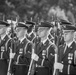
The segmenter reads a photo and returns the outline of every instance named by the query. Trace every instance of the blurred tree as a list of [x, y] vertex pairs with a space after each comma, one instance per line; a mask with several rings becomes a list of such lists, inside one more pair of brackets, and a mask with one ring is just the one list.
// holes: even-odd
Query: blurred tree
[[26, 19], [30, 20], [31, 17], [35, 20], [39, 19], [38, 18], [42, 20], [47, 20], [49, 16], [47, 16], [48, 12], [50, 8], [50, 7], [55, 6], [61, 6], [59, 7], [65, 10], [71, 10], [76, 17], [75, 13], [76, 15], [76, 0], [0, 0], [0, 5], [1, 9], [0, 7], [0, 13], [4, 13], [5, 15], [9, 16], [9, 13], [11, 17], [11, 14], [14, 10], [17, 14], [18, 15], [20, 16], [20, 19], [24, 19], [22, 20]]

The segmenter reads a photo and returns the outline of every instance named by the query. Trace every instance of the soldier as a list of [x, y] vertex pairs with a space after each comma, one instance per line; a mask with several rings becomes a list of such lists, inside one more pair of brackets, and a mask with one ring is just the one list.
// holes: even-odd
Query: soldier
[[[32, 54], [32, 58], [35, 62], [36, 65], [35, 65], [35, 68], [34, 69], [35, 69], [34, 75], [51, 75], [52, 74], [52, 67], [53, 67], [54, 49], [51, 42], [49, 41], [48, 36], [49, 35], [49, 29], [50, 29], [50, 27], [52, 27], [48, 22], [41, 22], [41, 25], [39, 25], [39, 28], [38, 28], [37, 35], [38, 35], [39, 39], [37, 38], [34, 41], [35, 42], [35, 47], [34, 47], [34, 50], [35, 52]], [[31, 52], [30, 51], [28, 51], [29, 49], [26, 50], [27, 53], [26, 54], [31, 54]], [[51, 58], [50, 57], [51, 57]], [[50, 60], [49, 60], [50, 59]]]
[[19, 41], [17, 45], [16, 43], [16, 53], [14, 57], [14, 64], [15, 66], [14, 71], [14, 75], [26, 75], [28, 66], [26, 65], [27, 61], [24, 57], [24, 55], [28, 41], [26, 38], [27, 31], [28, 27], [24, 24], [20, 22], [19, 24], [18, 22], [18, 25], [16, 29], [17, 33], [16, 33], [19, 40], [17, 41]]
[[66, 25], [66, 24], [63, 26], [64, 30], [63, 31], [65, 44], [60, 46], [59, 49], [59, 54], [58, 58], [59, 56], [58, 60], [59, 58], [58, 62], [55, 62], [54, 67], [54, 69], [59, 69], [59, 75], [76, 75], [76, 63], [73, 63], [76, 61], [75, 58], [76, 58], [74, 54], [76, 50], [76, 44], [73, 40], [74, 36], [74, 32], [76, 31], [76, 27], [75, 27], [70, 24]]
[[[24, 55], [26, 51], [25, 52], [28, 41], [26, 38], [27, 31], [28, 27], [24, 24], [26, 23], [20, 22], [19, 22], [17, 27], [16, 28], [16, 34], [18, 39], [15, 40], [14, 44], [13, 48], [14, 46], [13, 50], [14, 48], [12, 55], [11, 53], [11, 58], [13, 58], [12, 62], [11, 66], [12, 64], [11, 69], [13, 74], [16, 75], [26, 75], [28, 66], [26, 65], [27, 61], [24, 57]], [[11, 43], [9, 40], [8, 45], [8, 49], [10, 47], [10, 43]], [[15, 55], [14, 56], [14, 54], [15, 54]]]
[[0, 67], [1, 65], [0, 70], [0, 75], [6, 75], [7, 73], [8, 65], [8, 61], [7, 60], [9, 57], [9, 55], [6, 49], [6, 42], [7, 42], [9, 38], [6, 33], [7, 29], [9, 25], [8, 23], [4, 21], [0, 21]]
[[29, 41], [32, 41], [34, 38], [35, 37], [34, 30], [33, 31], [35, 23], [30, 21], [26, 21], [26, 25], [29, 27], [27, 31], [28, 35], [27, 33], [27, 36], [26, 36]]

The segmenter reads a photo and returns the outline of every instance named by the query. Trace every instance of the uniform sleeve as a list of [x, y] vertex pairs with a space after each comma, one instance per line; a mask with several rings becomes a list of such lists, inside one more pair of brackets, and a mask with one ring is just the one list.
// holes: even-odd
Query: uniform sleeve
[[11, 42], [10, 44], [10, 40], [8, 40], [5, 45], [5, 50], [3, 54], [3, 56], [5, 59], [9, 59], [10, 48]]
[[27, 65], [29, 65], [31, 60], [32, 47], [32, 44], [30, 43], [28, 43], [26, 48], [26, 52], [24, 56], [24, 59]]
[[5, 59], [9, 59], [9, 54], [6, 50], [3, 54], [3, 58]]
[[26, 50], [25, 57], [30, 58], [31, 58], [32, 48], [32, 44], [30, 43], [29, 42], [26, 48]]
[[[44, 61], [43, 66], [51, 68], [53, 66], [54, 60], [54, 48], [52, 47], [50, 47], [48, 51], [48, 57], [46, 57]], [[41, 63], [43, 59], [41, 58], [40, 57], [37, 63], [37, 64], [41, 64]]]
[[55, 54], [54, 49], [51, 45], [48, 51], [48, 56], [47, 60], [44, 61], [44, 66], [46, 66], [50, 68], [53, 67], [54, 59], [54, 52]]

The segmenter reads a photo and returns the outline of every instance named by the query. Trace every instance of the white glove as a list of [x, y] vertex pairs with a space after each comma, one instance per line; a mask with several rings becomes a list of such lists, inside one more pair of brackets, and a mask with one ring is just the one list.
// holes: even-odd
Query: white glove
[[54, 69], [57, 69], [62, 70], [63, 68], [63, 64], [59, 63], [54, 63]]
[[15, 54], [16, 53], [10, 53], [10, 58], [14, 58]]
[[33, 53], [32, 55], [32, 59], [36, 61], [38, 61], [39, 57], [37, 54]]

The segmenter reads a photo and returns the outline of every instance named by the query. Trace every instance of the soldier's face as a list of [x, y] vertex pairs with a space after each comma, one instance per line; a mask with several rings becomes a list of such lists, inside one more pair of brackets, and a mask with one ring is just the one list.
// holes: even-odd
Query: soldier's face
[[66, 31], [64, 30], [63, 32], [64, 36], [64, 40], [65, 42], [69, 42], [69, 41], [73, 40], [74, 36], [74, 32], [70, 31]]
[[0, 26], [0, 35], [4, 34], [6, 32], [7, 28], [2, 26]]
[[22, 28], [18, 27], [20, 28], [16, 28], [16, 31], [17, 37], [24, 37], [22, 36], [26, 35], [27, 32], [26, 29]]
[[40, 35], [38, 36], [42, 38], [48, 35], [48, 29], [43, 27], [42, 27], [40, 29], [39, 27], [37, 34]]

